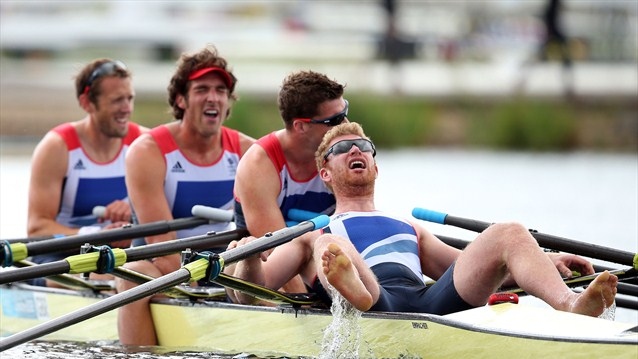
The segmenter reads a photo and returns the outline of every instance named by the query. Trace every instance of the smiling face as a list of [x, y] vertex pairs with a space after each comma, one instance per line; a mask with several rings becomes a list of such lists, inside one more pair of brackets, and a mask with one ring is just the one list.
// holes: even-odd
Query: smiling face
[[184, 114], [183, 121], [190, 126], [194, 127], [198, 133], [205, 137], [208, 137], [219, 133], [221, 126], [228, 116], [230, 112], [230, 105], [229, 90], [223, 78], [217, 73], [212, 72], [191, 81], [186, 96], [179, 96], [178, 102], [180, 107], [184, 110]]
[[114, 77], [112, 76], [103, 78], [99, 85], [100, 87], [100, 93], [97, 97], [95, 103], [90, 105], [90, 113], [91, 117], [95, 122], [102, 133], [108, 137], [114, 137], [121, 138], [125, 137], [128, 131], [128, 125], [133, 109], [135, 96], [130, 78]]

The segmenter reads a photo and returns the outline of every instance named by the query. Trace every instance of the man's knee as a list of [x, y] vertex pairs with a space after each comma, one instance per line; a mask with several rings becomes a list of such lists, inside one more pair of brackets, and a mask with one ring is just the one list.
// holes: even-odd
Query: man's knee
[[484, 231], [485, 239], [492, 241], [501, 242], [501, 244], [515, 244], [525, 242], [534, 241], [528, 229], [518, 222], [504, 222], [492, 224], [486, 231]]

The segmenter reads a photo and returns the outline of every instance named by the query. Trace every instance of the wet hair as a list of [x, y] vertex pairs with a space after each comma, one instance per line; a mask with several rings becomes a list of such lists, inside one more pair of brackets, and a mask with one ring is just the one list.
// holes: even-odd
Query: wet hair
[[345, 86], [329, 79], [326, 75], [311, 71], [301, 71], [292, 74], [285, 78], [279, 93], [278, 100], [278, 107], [286, 128], [291, 128], [294, 118], [313, 118], [317, 116], [319, 112], [319, 105], [327, 101], [337, 99], [343, 96]]
[[131, 78], [133, 74], [126, 67], [116, 66], [113, 68], [113, 72], [102, 76], [96, 77], [90, 85], [89, 80], [95, 70], [106, 63], [113, 62], [116, 61], [108, 58], [101, 58], [92, 61], [92, 62], [84, 66], [80, 72], [75, 77], [76, 99], [86, 92], [91, 103], [97, 103], [97, 98], [101, 93], [101, 83], [104, 78], [108, 77]]
[[185, 111], [177, 105], [177, 99], [179, 94], [187, 98], [190, 83], [189, 76], [194, 72], [207, 67], [215, 67], [223, 69], [229, 74], [231, 81], [229, 92], [229, 99], [234, 100], [238, 100], [234, 92], [237, 81], [237, 79], [229, 69], [227, 61], [219, 55], [217, 49], [212, 45], [208, 45], [198, 52], [193, 54], [182, 54], [177, 64], [177, 68], [170, 81], [168, 88], [168, 102], [172, 109], [172, 113], [175, 119], [182, 119]]
[[341, 124], [333, 127], [324, 135], [324, 136], [315, 154], [315, 160], [318, 171], [323, 167], [324, 163], [324, 157], [330, 146], [329, 145], [331, 141], [335, 138], [347, 135], [355, 135], [365, 139], [371, 140], [366, 136], [361, 125], [355, 122], [345, 122]]

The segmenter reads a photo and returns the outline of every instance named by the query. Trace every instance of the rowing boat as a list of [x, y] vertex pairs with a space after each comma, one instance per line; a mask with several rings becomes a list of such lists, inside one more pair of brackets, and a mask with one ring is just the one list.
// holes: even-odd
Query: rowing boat
[[[154, 298], [151, 307], [160, 346], [171, 349], [202, 351], [221, 353], [249, 353], [261, 356], [288, 357], [313, 357], [330, 350], [343, 350], [345, 344], [351, 356], [384, 358], [461, 357], [493, 357], [497, 355], [512, 355], [528, 357], [583, 357], [636, 358], [638, 351], [638, 326], [634, 323], [624, 323], [578, 315], [525, 304], [505, 303], [481, 307], [444, 316], [426, 314], [373, 312], [344, 316], [333, 316], [329, 310], [309, 307], [295, 308], [290, 305], [280, 305], [275, 307], [239, 305], [220, 300], [221, 296], [209, 295], [209, 299], [177, 298]], [[75, 290], [35, 287], [24, 284], [0, 285], [1, 310], [0, 335], [4, 336], [24, 330], [61, 315], [100, 301], [108, 296], [88, 290]], [[117, 341], [116, 311], [110, 311], [45, 336], [40, 339], [92, 342], [106, 340]], [[347, 337], [337, 349], [332, 344], [339, 335]]]
[[[141, 284], [137, 287], [114, 295], [105, 294], [104, 290], [110, 289], [68, 274], [96, 271], [99, 263], [108, 262], [109, 256], [100, 260], [103, 250], [72, 256], [63, 261], [34, 266], [25, 261], [8, 261], [20, 256], [5, 256], [5, 261], [30, 268], [9, 269], [0, 279], [0, 296], [2, 303], [0, 334], [9, 337], [0, 339], [0, 351], [33, 339], [86, 341], [117, 340], [115, 308], [161, 291], [167, 294], [151, 299], [151, 310], [159, 345], [170, 350], [187, 350], [234, 354], [239, 352], [271, 357], [365, 357], [400, 358], [492, 357], [496, 355], [589, 357], [636, 358], [638, 351], [638, 326], [634, 323], [617, 322], [522, 304], [499, 303], [442, 316], [416, 313], [358, 312], [336, 300], [331, 310], [314, 307], [312, 297], [281, 293], [219, 272], [222, 267], [282, 244], [307, 232], [325, 226], [329, 220], [326, 215], [267, 234], [247, 244], [216, 254], [188, 255], [186, 263], [178, 270], [158, 278], [151, 278], [119, 266], [118, 258], [140, 260], [152, 255], [164, 254], [196, 245], [203, 246], [202, 239], [216, 241], [241, 235], [232, 231], [206, 234], [204, 238], [194, 237], [122, 250], [113, 254], [112, 274]], [[242, 291], [278, 306], [252, 306], [227, 303], [223, 287]], [[69, 284], [75, 290], [66, 290], [29, 286], [20, 282], [33, 273]], [[608, 254], [624, 265], [633, 264], [632, 268], [620, 271], [634, 279], [638, 255], [607, 249]], [[182, 284], [206, 278], [222, 287], [192, 287]], [[585, 285], [596, 276], [575, 277], [576, 285]], [[25, 257], [29, 245], [15, 246], [16, 252]], [[558, 238], [552, 241], [575, 246], [575, 242]], [[75, 263], [91, 263], [78, 269]], [[446, 216], [445, 222], [460, 219]]]

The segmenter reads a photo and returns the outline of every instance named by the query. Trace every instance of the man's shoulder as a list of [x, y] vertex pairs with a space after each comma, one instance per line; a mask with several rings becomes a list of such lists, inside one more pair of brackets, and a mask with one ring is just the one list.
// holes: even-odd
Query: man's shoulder
[[251, 145], [242, 157], [240, 161], [240, 165], [237, 171], [244, 170], [253, 170], [256, 168], [263, 168], [272, 167], [273, 165], [268, 156], [264, 148], [256, 144]]

